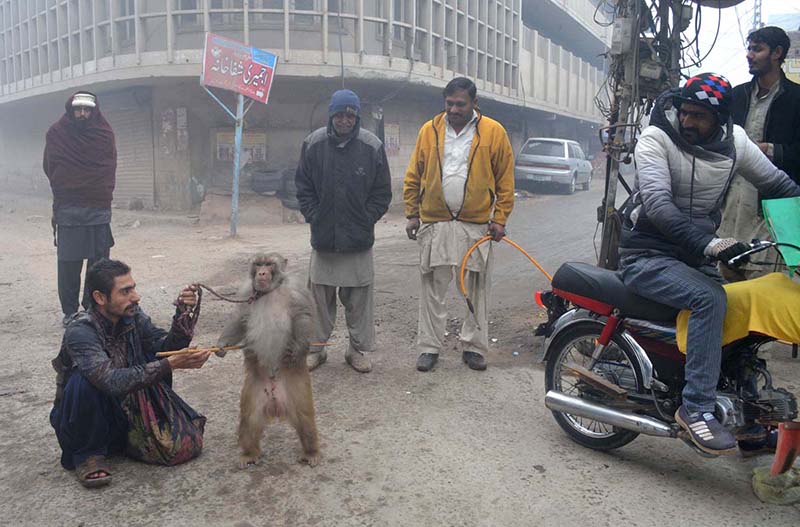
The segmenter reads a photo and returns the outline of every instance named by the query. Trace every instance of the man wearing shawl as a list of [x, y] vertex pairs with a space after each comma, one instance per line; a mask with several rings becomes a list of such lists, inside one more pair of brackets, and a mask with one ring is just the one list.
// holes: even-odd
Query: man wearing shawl
[[[86, 269], [102, 258], [107, 258], [114, 243], [110, 227], [112, 194], [114, 189], [117, 157], [114, 133], [101, 112], [96, 95], [84, 91], [73, 94], [66, 102], [64, 115], [48, 129], [43, 159], [43, 169], [50, 183], [53, 195], [53, 212], [52, 219], [58, 264], [58, 294], [64, 318], [62, 322], [65, 326], [77, 311], [83, 261], [88, 260]], [[82, 304], [87, 309], [91, 293], [84, 288]]]

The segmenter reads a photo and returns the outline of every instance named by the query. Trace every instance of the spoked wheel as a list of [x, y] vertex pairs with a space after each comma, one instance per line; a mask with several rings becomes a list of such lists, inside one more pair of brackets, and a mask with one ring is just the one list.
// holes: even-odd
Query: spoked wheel
[[[546, 366], [546, 391], [554, 390], [570, 396], [584, 399], [590, 402], [613, 407], [616, 403], [602, 391], [586, 383], [570, 367], [575, 366], [590, 370], [591, 357], [602, 328], [598, 322], [587, 321], [567, 329], [554, 340]], [[586, 447], [603, 451], [615, 449], [624, 446], [637, 437], [638, 433], [618, 428], [592, 419], [581, 417], [558, 411], [552, 411], [554, 417], [563, 430], [576, 442]], [[619, 337], [615, 335], [597, 362], [591, 369], [593, 373], [630, 392], [639, 392], [641, 387], [641, 368], [627, 344]]]

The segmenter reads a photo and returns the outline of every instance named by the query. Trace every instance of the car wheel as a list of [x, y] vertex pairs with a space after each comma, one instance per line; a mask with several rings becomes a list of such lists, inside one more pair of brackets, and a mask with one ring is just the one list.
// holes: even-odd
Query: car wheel
[[592, 174], [590, 171], [588, 178], [582, 185], [582, 191], [586, 191], [590, 190], [590, 186], [592, 179]]
[[570, 183], [564, 186], [564, 193], [570, 195], [574, 193], [576, 189], [577, 178], [577, 174], [573, 174], [572, 179], [571, 177]]

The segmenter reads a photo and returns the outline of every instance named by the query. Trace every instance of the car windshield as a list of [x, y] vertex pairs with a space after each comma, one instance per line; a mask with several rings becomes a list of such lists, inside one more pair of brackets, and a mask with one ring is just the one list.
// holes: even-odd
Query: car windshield
[[554, 141], [529, 141], [522, 150], [521, 154], [546, 156], [564, 158], [564, 147], [563, 143]]

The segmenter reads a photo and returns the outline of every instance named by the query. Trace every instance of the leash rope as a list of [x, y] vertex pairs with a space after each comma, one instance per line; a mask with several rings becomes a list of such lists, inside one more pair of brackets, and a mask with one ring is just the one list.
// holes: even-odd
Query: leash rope
[[[471, 255], [477, 247], [486, 242], [492, 240], [492, 236], [486, 235], [474, 243], [469, 249], [464, 256], [461, 263], [459, 275], [459, 283], [461, 292], [467, 304], [468, 309], [472, 315], [478, 330], [481, 330], [474, 307], [468, 296], [465, 283], [466, 264]], [[548, 281], [552, 281], [552, 276], [531, 256], [518, 244], [505, 235], [501, 240], [511, 245], [524, 255], [532, 263], [547, 277]]]

